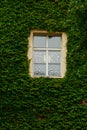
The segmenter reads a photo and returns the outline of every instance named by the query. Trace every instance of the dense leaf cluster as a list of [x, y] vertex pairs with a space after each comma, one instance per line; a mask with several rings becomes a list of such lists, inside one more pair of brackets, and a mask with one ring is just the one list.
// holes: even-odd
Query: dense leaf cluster
[[[87, 58], [86, 60], [87, 52], [87, 17], [87, 1], [85, 0], [41, 0], [31, 0], [19, 1], [2, 0], [1, 3], [1, 7], [0, 11], [1, 19], [0, 23], [1, 31], [1, 36], [0, 45], [1, 43], [0, 52], [0, 60], [1, 65], [0, 70], [1, 74], [0, 97], [0, 130], [86, 130], [87, 128], [87, 81], [87, 77], [86, 73], [87, 67]], [[38, 29], [50, 31], [65, 31], [68, 37], [67, 50], [67, 71], [65, 77], [61, 79], [39, 78], [33, 79], [28, 75], [28, 68], [29, 64], [27, 59], [28, 39], [31, 29]]]

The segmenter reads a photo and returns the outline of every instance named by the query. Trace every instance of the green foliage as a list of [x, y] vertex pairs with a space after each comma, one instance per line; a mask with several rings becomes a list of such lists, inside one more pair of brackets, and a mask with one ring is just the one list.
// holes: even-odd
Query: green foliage
[[[87, 123], [86, 121], [87, 117], [87, 89], [86, 74], [87, 62], [86, 58], [87, 54], [87, 44], [86, 46], [87, 38], [87, 19], [86, 21], [87, 13], [87, 1], [77, 0], [68, 0], [70, 1], [64, 0], [34, 0], [18, 1], [2, 0], [1, 3], [1, 20], [0, 24], [1, 30], [1, 37], [0, 44], [1, 42], [0, 55], [1, 65], [0, 70], [1, 74], [0, 99], [0, 130], [43, 130], [41, 129], [48, 130], [87, 130]], [[66, 76], [62, 79], [38, 78], [31, 78], [28, 74], [28, 68], [29, 64], [27, 59], [28, 39], [31, 29], [38, 29], [52, 31], [65, 31], [68, 37], [67, 50], [67, 69]]]

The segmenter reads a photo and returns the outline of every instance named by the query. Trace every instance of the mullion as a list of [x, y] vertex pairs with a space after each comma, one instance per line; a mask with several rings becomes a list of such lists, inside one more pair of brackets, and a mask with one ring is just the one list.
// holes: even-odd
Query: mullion
[[34, 50], [47, 50], [45, 49], [57, 51], [61, 51], [63, 49], [51, 48], [34, 48]]
[[48, 76], [48, 36], [46, 36], [46, 76]]

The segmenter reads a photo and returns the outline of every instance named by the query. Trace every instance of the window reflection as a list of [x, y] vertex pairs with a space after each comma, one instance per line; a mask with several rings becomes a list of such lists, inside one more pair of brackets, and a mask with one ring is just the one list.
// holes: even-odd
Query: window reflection
[[49, 36], [48, 41], [48, 47], [51, 48], [61, 48], [61, 37], [59, 36]]
[[49, 64], [48, 67], [48, 75], [51, 76], [60, 76], [60, 64]]
[[60, 63], [61, 61], [61, 51], [48, 51], [48, 57], [50, 57], [50, 62], [48, 63]]
[[44, 63], [45, 62], [44, 57], [46, 55], [46, 51], [34, 51], [34, 63]]
[[34, 64], [34, 75], [38, 75], [36, 76], [40, 75], [42, 76], [46, 75], [46, 64]]
[[39, 48], [43, 48], [41, 47], [45, 48], [46, 46], [46, 36], [34, 36], [34, 47]]

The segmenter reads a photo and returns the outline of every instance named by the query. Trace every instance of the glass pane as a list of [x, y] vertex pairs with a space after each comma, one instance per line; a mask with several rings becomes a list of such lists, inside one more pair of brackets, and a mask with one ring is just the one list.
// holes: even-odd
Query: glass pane
[[39, 48], [45, 48], [46, 46], [46, 36], [34, 36], [34, 47]]
[[46, 51], [34, 51], [34, 63], [45, 63], [47, 61], [45, 59], [46, 55]]
[[53, 64], [49, 64], [48, 67], [48, 75], [51, 76], [60, 76], [60, 64], [55, 64], [57, 65]]
[[46, 64], [34, 64], [34, 75], [40, 76], [38, 75], [42, 76], [46, 75]]
[[48, 51], [48, 63], [60, 63], [61, 61], [61, 51]]
[[49, 36], [48, 41], [48, 47], [51, 48], [61, 48], [61, 36]]

